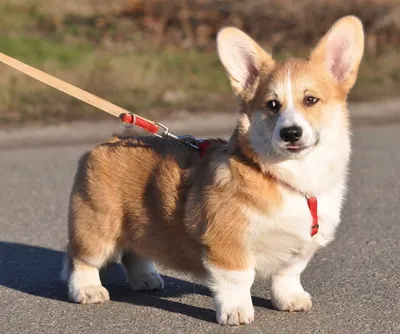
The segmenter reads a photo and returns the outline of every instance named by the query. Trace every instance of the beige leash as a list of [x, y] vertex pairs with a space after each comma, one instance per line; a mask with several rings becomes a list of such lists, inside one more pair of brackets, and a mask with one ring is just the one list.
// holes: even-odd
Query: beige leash
[[[121, 119], [125, 126], [130, 126], [134, 125], [139, 126], [156, 136], [161, 137], [169, 137], [180, 141], [196, 148], [199, 141], [192, 136], [188, 135], [179, 137], [169, 132], [169, 129], [161, 123], [157, 123], [132, 113], [127, 110], [75, 86], [37, 69], [0, 52], [0, 61], [9, 66], [39, 81], [80, 100]], [[159, 134], [160, 127], [161, 129]]]
[[[66, 82], [46, 73], [26, 64], [4, 54], [0, 52], [0, 61], [9, 66], [39, 81], [80, 100], [112, 115], [116, 117], [121, 117], [125, 114], [131, 114], [129, 111], [114, 104]], [[140, 118], [144, 121], [150, 124], [156, 125], [156, 123], [141, 117]], [[135, 119], [140, 117], [135, 115]]]

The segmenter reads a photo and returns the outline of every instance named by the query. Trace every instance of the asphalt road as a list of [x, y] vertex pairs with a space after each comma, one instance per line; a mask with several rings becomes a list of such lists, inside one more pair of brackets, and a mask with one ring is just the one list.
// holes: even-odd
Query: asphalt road
[[[216, 325], [212, 302], [207, 288], [192, 283], [183, 276], [167, 273], [165, 291], [149, 293], [133, 293], [125, 281], [122, 269], [115, 265], [105, 275], [104, 279], [113, 301], [100, 305], [78, 305], [67, 302], [66, 288], [58, 279], [66, 237], [66, 217], [68, 196], [78, 157], [91, 146], [87, 143], [40, 145], [24, 148], [16, 146], [0, 147], [0, 333], [250, 333], [400, 333], [400, 221], [400, 149], [400, 124], [382, 124], [377, 126], [365, 125], [355, 126], [354, 145], [349, 193], [337, 239], [327, 248], [318, 253], [303, 275], [304, 286], [313, 296], [314, 307], [310, 313], [284, 313], [273, 310], [269, 302], [270, 294], [264, 283], [257, 281], [253, 289], [253, 300], [256, 307], [256, 321], [251, 325], [233, 328]], [[51, 138], [44, 141], [51, 144]]]

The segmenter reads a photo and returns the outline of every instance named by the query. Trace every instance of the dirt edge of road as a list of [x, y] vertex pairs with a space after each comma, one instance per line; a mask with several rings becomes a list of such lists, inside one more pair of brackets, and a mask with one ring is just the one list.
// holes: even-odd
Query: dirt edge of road
[[[65, 146], [83, 144], [94, 144], [107, 139], [114, 133], [122, 133], [141, 134], [133, 129], [127, 131], [120, 123], [118, 119], [113, 120], [96, 122], [92, 123], [83, 121], [43, 127], [36, 126], [32, 127], [27, 126], [7, 128], [0, 130], [0, 150], [15, 149], [22, 147]], [[157, 120], [169, 127], [171, 131], [179, 135], [188, 134], [200, 137], [225, 136], [229, 135], [236, 123], [237, 112], [233, 111], [232, 113], [217, 113], [209, 112], [192, 114], [187, 112], [177, 113], [172, 118]], [[387, 100], [374, 102], [366, 102], [350, 104], [350, 112], [353, 126], [381, 126], [400, 122], [400, 99]]]

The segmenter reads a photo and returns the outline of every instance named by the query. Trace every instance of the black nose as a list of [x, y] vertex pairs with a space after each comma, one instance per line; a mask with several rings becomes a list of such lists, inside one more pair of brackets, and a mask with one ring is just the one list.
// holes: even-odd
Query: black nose
[[298, 126], [289, 126], [291, 127], [286, 127], [281, 129], [280, 134], [282, 140], [286, 142], [295, 142], [299, 140], [301, 138], [302, 134], [302, 128]]

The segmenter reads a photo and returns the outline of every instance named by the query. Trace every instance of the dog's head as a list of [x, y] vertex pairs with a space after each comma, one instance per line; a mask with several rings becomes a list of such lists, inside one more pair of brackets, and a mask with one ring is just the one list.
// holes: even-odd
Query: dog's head
[[347, 95], [355, 82], [364, 47], [364, 37], [362, 23], [355, 17], [349, 16], [338, 20], [320, 41], [312, 52], [308, 60], [292, 59], [281, 62], [276, 61], [254, 41], [247, 35], [238, 29], [230, 27], [222, 29], [217, 36], [218, 51], [220, 59], [228, 74], [235, 94], [240, 98], [243, 106], [243, 115], [239, 122], [239, 130], [253, 150], [262, 158], [276, 157], [287, 159], [297, 159], [305, 156], [321, 143], [333, 127], [347, 127], [347, 110], [345, 106]]

